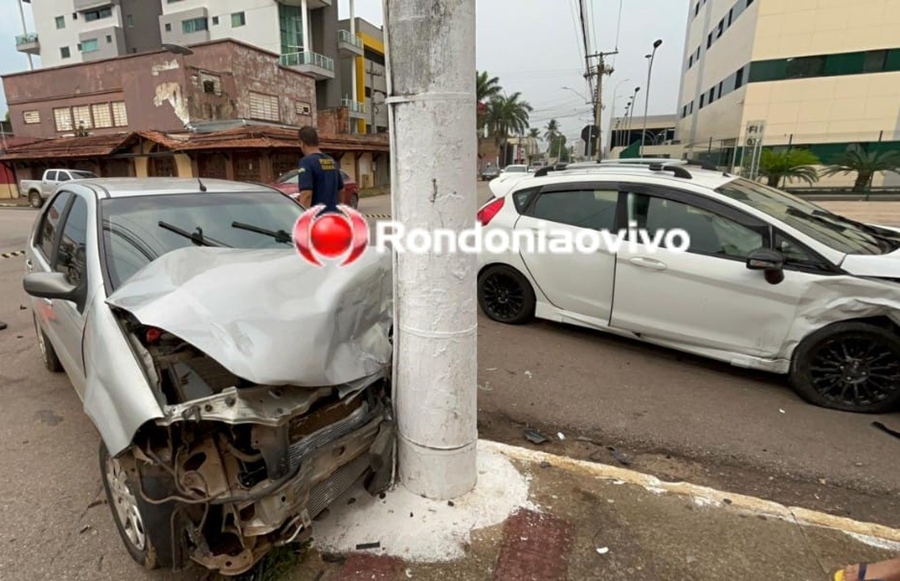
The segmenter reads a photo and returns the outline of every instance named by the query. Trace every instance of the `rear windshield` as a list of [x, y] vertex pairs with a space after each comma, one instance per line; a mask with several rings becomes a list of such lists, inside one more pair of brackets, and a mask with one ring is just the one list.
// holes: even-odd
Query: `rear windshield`
[[73, 179], [90, 179], [98, 177], [97, 175], [91, 172], [83, 171], [69, 171]]

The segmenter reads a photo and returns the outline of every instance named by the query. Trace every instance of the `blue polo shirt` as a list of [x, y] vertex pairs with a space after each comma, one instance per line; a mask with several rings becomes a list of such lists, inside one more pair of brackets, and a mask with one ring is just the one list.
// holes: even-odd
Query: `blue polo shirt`
[[299, 191], [308, 190], [313, 191], [311, 204], [312, 208], [320, 204], [325, 206], [325, 211], [335, 211], [339, 202], [339, 193], [344, 187], [341, 173], [334, 159], [324, 153], [314, 153], [302, 158], [299, 164]]

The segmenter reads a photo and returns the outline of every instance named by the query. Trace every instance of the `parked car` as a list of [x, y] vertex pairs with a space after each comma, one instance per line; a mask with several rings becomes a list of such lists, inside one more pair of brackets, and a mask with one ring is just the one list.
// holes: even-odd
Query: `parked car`
[[247, 572], [272, 546], [307, 540], [314, 517], [361, 478], [371, 493], [381, 492], [391, 481], [393, 436], [388, 375], [391, 358], [390, 257], [368, 252], [340, 270], [316, 268], [299, 257], [290, 234], [304, 208], [267, 186], [206, 179], [162, 178], [113, 178], [73, 181], [60, 187], [39, 215], [27, 243], [24, 288], [31, 298], [37, 341], [47, 369], [67, 374], [100, 436], [99, 469], [112, 517], [129, 555], [145, 568], [181, 568], [191, 560], [227, 576]]
[[[344, 189], [340, 192], [339, 203], [343, 204], [355, 209], [358, 208], [359, 200], [359, 187], [357, 182], [344, 170], [340, 170], [344, 184]], [[287, 172], [280, 176], [274, 183], [270, 184], [273, 187], [297, 200], [299, 197], [299, 183], [298, 178], [299, 170], [295, 169]]]
[[499, 167], [493, 165], [489, 165], [483, 169], [480, 176], [482, 181], [489, 181], [499, 176], [500, 175], [500, 171]]
[[[624, 166], [606, 165], [537, 173], [503, 190], [477, 212], [487, 237], [494, 228], [531, 237], [528, 231], [550, 227], [567, 234], [608, 230], [613, 236], [595, 252], [547, 253], [530, 252], [528, 247], [481, 255], [477, 289], [480, 308], [494, 321], [519, 325], [536, 317], [596, 329], [749, 368], [787, 375], [796, 392], [813, 404], [845, 411], [881, 413], [895, 408], [900, 400], [900, 230], [857, 222], [760, 183], [687, 163]], [[637, 235], [642, 228], [652, 237], [660, 230], [684, 229], [691, 239], [686, 253], [666, 246], [655, 252]]]
[[66, 169], [49, 169], [44, 171], [42, 178], [39, 180], [22, 180], [19, 185], [20, 196], [23, 195], [27, 196], [32, 207], [36, 208], [40, 208], [57, 186], [61, 183], [73, 180], [94, 178], [99, 177], [95, 174], [87, 171]]

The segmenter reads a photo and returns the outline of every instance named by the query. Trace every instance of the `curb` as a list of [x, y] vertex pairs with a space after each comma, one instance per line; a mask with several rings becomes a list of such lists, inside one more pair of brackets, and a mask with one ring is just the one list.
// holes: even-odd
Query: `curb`
[[390, 219], [392, 218], [391, 214], [365, 214], [365, 217], [371, 219]]
[[602, 479], [638, 485], [655, 494], [669, 493], [681, 496], [690, 496], [697, 505], [719, 507], [726, 506], [731, 509], [795, 523], [799, 525], [812, 526], [840, 531], [851, 536], [864, 543], [900, 552], [900, 530], [873, 523], [863, 522], [799, 507], [791, 507], [754, 497], [726, 492], [684, 482], [664, 482], [651, 475], [604, 464], [583, 461], [480, 439], [479, 443], [510, 458], [531, 463], [546, 461], [554, 465]]
[[19, 256], [24, 256], [26, 251], [22, 250], [17, 251], [3, 253], [0, 253], [0, 259], [4, 259], [11, 258]]

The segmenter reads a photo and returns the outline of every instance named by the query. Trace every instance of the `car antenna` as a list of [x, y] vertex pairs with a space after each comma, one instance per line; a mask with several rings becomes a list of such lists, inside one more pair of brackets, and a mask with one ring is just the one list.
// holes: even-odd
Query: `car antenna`
[[199, 177], [197, 177], [200, 189], [202, 192], [206, 192], [207, 190], [206, 186], [203, 183]]

